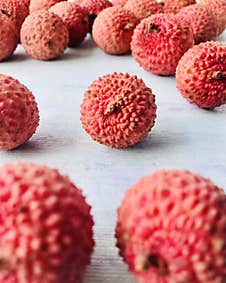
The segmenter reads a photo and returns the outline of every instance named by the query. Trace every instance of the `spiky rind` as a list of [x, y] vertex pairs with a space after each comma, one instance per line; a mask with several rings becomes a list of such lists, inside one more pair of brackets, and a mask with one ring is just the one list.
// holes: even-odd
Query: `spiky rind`
[[176, 79], [177, 87], [183, 96], [191, 103], [193, 103], [202, 108], [212, 109], [225, 103], [226, 103], [226, 45], [221, 43], [210, 41], [212, 42], [208, 42], [202, 43], [194, 47], [187, 51], [181, 59], [177, 67], [176, 74]]
[[0, 74], [0, 150], [7, 150], [15, 148], [27, 141], [35, 132], [39, 122], [39, 116], [38, 111], [37, 104], [34, 97], [30, 91], [22, 84], [17, 80], [13, 78], [6, 75]]
[[131, 43], [132, 54], [136, 61], [146, 70], [155, 74], [164, 75], [172, 75], [175, 73], [176, 67], [181, 57], [188, 49], [192, 47], [194, 42], [193, 35], [191, 28], [187, 23], [178, 19], [174, 15], [156, 14], [141, 21], [134, 31]]
[[164, 13], [171, 13], [175, 14], [179, 12], [182, 8], [196, 3], [196, 0], [164, 0], [163, 7]]
[[64, 22], [67, 26], [69, 31], [69, 46], [72, 47], [78, 46], [83, 41], [86, 36], [88, 32], [89, 25], [89, 21], [88, 14], [86, 9], [79, 6], [77, 4], [64, 1], [65, 2], [62, 2], [58, 3], [50, 8], [50, 11], [54, 13], [60, 17]]
[[111, 1], [113, 5], [114, 6], [124, 6], [128, 0], [113, 0]]
[[126, 192], [125, 196], [121, 205], [118, 210], [118, 221], [116, 230], [117, 244], [120, 250], [120, 254], [128, 265], [130, 269], [136, 276], [139, 283], [157, 283], [161, 282], [168, 283], [180, 283], [184, 282], [201, 283], [217, 283], [222, 282], [226, 274], [226, 240], [225, 236], [226, 228], [226, 197], [224, 191], [213, 184], [210, 180], [188, 171], [168, 170], [162, 170], [143, 178], [136, 184]]
[[81, 108], [81, 119], [82, 125], [85, 130], [94, 140], [111, 147], [120, 148], [131, 146], [144, 139], [154, 125], [156, 116], [156, 109], [155, 98], [150, 88], [147, 87], [142, 80], [128, 74], [116, 73], [105, 75], [94, 81], [89, 87], [85, 93]]
[[61, 282], [70, 283], [80, 282], [82, 276], [87, 265], [90, 261], [90, 257], [93, 250], [94, 243], [93, 238], [93, 220], [90, 212], [90, 208], [80, 190], [70, 181], [68, 177], [61, 175], [58, 170], [49, 168], [43, 165], [37, 165], [30, 163], [15, 163], [0, 167], [0, 219], [1, 223], [0, 230], [0, 249], [1, 247], [0, 260], [1, 265], [0, 274], [0, 281], [4, 283], [38, 283], [42, 282], [49, 283], [57, 283]]
[[29, 15], [24, 22], [21, 29], [21, 42], [27, 54], [32, 57], [36, 59], [43, 60], [49, 60], [54, 59], [62, 55], [64, 51], [67, 47], [69, 42], [69, 34], [67, 26], [60, 17], [49, 11], [38, 11]]
[[47, 10], [49, 9], [57, 3], [61, 2], [62, 1], [67, 1], [65, 0], [30, 0], [30, 6], [29, 4], [30, 13], [31, 13], [41, 10]]
[[199, 44], [199, 43], [211, 40], [215, 40], [217, 37], [217, 28], [218, 28], [216, 16], [214, 14], [207, 6], [205, 6], [198, 4], [193, 4], [195, 5], [190, 5], [183, 8], [180, 11], [177, 15], [178, 18], [187, 22], [191, 27], [193, 32], [195, 43], [195, 44]]
[[98, 46], [100, 48], [105, 52], [110, 54], [117, 55], [127, 53], [130, 49], [130, 45], [133, 32], [138, 22], [137, 18], [133, 14], [126, 10], [120, 7], [116, 6], [117, 7], [111, 7], [106, 9], [100, 13], [97, 17], [94, 22], [93, 29], [93, 38], [95, 42]]
[[124, 8], [134, 14], [137, 18], [141, 20], [150, 16], [157, 13], [161, 13], [162, 11], [162, 6], [158, 4], [155, 0], [128, 0], [124, 6]]

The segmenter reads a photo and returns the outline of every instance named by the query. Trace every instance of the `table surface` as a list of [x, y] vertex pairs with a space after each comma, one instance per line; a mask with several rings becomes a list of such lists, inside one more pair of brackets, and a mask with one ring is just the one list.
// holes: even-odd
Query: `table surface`
[[[95, 237], [96, 243], [95, 252], [92, 258], [92, 263], [88, 268], [84, 279], [84, 283], [130, 283], [134, 282], [133, 277], [128, 273], [126, 265], [122, 263], [115, 246], [114, 231], [116, 219], [116, 210], [122, 199], [125, 190], [141, 177], [158, 169], [169, 168], [188, 169], [210, 178], [221, 187], [226, 188], [226, 105], [220, 107], [213, 111], [202, 110], [186, 102], [179, 93], [176, 88], [174, 77], [162, 77], [153, 75], [140, 68], [130, 55], [120, 56], [111, 56], [104, 53], [93, 44], [89, 36], [79, 49], [68, 49], [63, 57], [55, 61], [48, 62], [36, 61], [26, 56], [20, 45], [13, 56], [9, 61], [0, 64], [0, 72], [13, 76], [29, 87], [36, 97], [40, 111], [40, 125], [36, 133], [29, 142], [16, 150], [0, 153], [0, 163], [28, 160], [58, 168], [65, 174], [69, 175], [74, 182], [82, 189], [92, 207], [92, 211], [95, 221]], [[141, 77], [152, 90], [155, 95], [158, 107], [156, 125], [144, 141], [131, 148], [120, 150], [109, 148], [92, 141], [82, 128], [80, 122], [80, 105], [84, 92], [89, 84], [97, 77], [114, 71], [127, 72]], [[219, 40], [226, 43], [226, 31]]]

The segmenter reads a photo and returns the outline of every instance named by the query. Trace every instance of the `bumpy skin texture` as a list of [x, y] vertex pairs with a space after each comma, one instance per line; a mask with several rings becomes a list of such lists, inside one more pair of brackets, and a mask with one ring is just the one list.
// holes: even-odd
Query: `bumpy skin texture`
[[141, 21], [141, 22], [136, 28], [133, 35], [131, 45], [132, 54], [137, 62], [146, 70], [155, 74], [162, 75], [173, 75], [175, 72], [177, 64], [184, 53], [193, 46], [194, 40], [192, 31], [189, 25], [185, 22], [178, 19], [173, 15], [160, 14], [156, 14]]
[[85, 8], [86, 9], [87, 9], [89, 16], [89, 32], [92, 33], [92, 27], [95, 19], [98, 14], [105, 9], [111, 7], [112, 5], [112, 3], [108, 0], [75, 0], [75, 4], [76, 3], [80, 6]]
[[30, 13], [32, 13], [36, 11], [43, 10], [47, 10], [49, 9], [57, 3], [61, 2], [62, 1], [67, 1], [65, 0], [30, 0], [30, 4], [29, 9], [30, 7]]
[[83, 41], [87, 34], [89, 26], [89, 20], [88, 16], [87, 11], [83, 8], [74, 3], [66, 2], [60, 2], [50, 8], [50, 11], [58, 15], [64, 22], [67, 26], [69, 31], [69, 46], [72, 47], [78, 46]]
[[116, 73], [112, 73], [101, 77], [92, 83], [84, 94], [84, 98], [81, 107], [81, 119], [82, 125], [85, 130], [94, 140], [111, 147], [120, 148], [131, 146], [144, 139], [154, 125], [156, 116], [156, 109], [155, 98], [150, 88], [147, 87], [142, 80], [128, 74]]
[[0, 283], [38, 283], [42, 282], [49, 283], [75, 283], [79, 282], [90, 259], [94, 244], [93, 237], [93, 220], [90, 214], [90, 207], [86, 202], [80, 190], [70, 181], [68, 177], [61, 175], [57, 170], [49, 168], [45, 166], [26, 163], [15, 163], [0, 167], [0, 218], [1, 222], [0, 231], [0, 246], [1, 250], [0, 257], [1, 261], [0, 278]]
[[39, 115], [38, 111], [37, 104], [34, 97], [30, 91], [22, 84], [17, 80], [11, 77], [1, 74], [0, 75], [0, 150], [7, 150], [15, 148], [24, 143], [34, 134], [38, 125], [39, 121]]
[[206, 42], [193, 47], [192, 49], [188, 50], [181, 59], [177, 67], [176, 74], [176, 80], [177, 86], [182, 95], [191, 103], [193, 103], [202, 108], [212, 109], [225, 103], [226, 103], [226, 45], [221, 43], [213, 42]]
[[111, 1], [113, 5], [114, 6], [124, 6], [128, 0], [113, 0]]
[[217, 18], [218, 22], [218, 35], [219, 35], [225, 30], [226, 26], [226, 0], [200, 0], [200, 4], [205, 5], [212, 10], [215, 14]]
[[218, 28], [216, 16], [214, 14], [208, 7], [202, 5], [196, 4], [192, 5], [190, 5], [181, 9], [177, 16], [180, 20], [183, 20], [187, 22], [191, 27], [193, 32], [195, 43], [195, 44], [199, 44], [199, 43], [211, 40], [215, 40], [217, 36], [217, 28]]
[[118, 211], [118, 222], [116, 230], [117, 244], [120, 250], [120, 254], [128, 265], [130, 270], [135, 274], [139, 283], [217, 283], [222, 282], [226, 275], [226, 197], [223, 191], [207, 179], [188, 171], [166, 170], [162, 170], [143, 178], [128, 190]]
[[1, 0], [0, 3], [0, 12], [7, 15], [14, 22], [19, 34], [22, 24], [29, 13], [29, 9], [28, 7], [23, 1], [19, 0]]
[[117, 55], [127, 53], [130, 49], [130, 45], [133, 32], [138, 22], [137, 18], [130, 12], [121, 7], [115, 6], [106, 9], [100, 13], [94, 22], [93, 29], [93, 38], [95, 42], [98, 46], [100, 48], [105, 52], [110, 54]]
[[127, 10], [134, 14], [140, 20], [152, 15], [152, 14], [161, 13], [162, 11], [162, 6], [158, 4], [155, 0], [128, 0], [124, 7]]
[[196, 1], [194, 0], [165, 0], [164, 3], [163, 8], [164, 6], [164, 13], [173, 13], [175, 14], [179, 12], [183, 7], [191, 5], [196, 3]]
[[18, 40], [18, 32], [15, 25], [12, 20], [8, 16], [1, 13], [0, 16], [0, 61], [2, 61], [9, 58], [14, 52], [17, 46]]
[[54, 59], [62, 55], [64, 51], [68, 45], [69, 41], [69, 34], [67, 26], [60, 17], [51, 12], [47, 11], [38, 11], [28, 16], [22, 26], [21, 31], [21, 42], [27, 54], [32, 57], [36, 59], [43, 60], [49, 60]]

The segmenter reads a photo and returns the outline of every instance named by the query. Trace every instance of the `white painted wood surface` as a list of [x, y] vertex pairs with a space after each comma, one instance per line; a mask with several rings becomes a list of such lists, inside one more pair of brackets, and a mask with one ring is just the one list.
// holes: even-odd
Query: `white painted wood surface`
[[[59, 168], [64, 173], [70, 176], [73, 181], [83, 190], [93, 208], [92, 212], [95, 220], [95, 232], [96, 246], [92, 262], [87, 271], [84, 283], [132, 283], [134, 280], [121, 260], [115, 247], [114, 230], [116, 215], [116, 210], [120, 203], [125, 190], [142, 176], [161, 168], [169, 168], [188, 169], [201, 174], [210, 178], [218, 185], [226, 188], [226, 105], [218, 108], [212, 112], [199, 109], [185, 101], [178, 92], [175, 85], [175, 78], [155, 76], [142, 70], [131, 56], [108, 56], [96, 47], [88, 37], [81, 48], [67, 51], [61, 59], [49, 62], [44, 62], [33, 60], [25, 55], [23, 50], [20, 46], [11, 60], [0, 64], [0, 72], [10, 75], [18, 79], [30, 88], [36, 97], [39, 105], [41, 120], [37, 132], [29, 142], [16, 150], [0, 153], [0, 163], [27, 160]], [[80, 105], [84, 91], [91, 82], [99, 76], [113, 71], [128, 72], [139, 76], [151, 87], [156, 97], [158, 107], [156, 124], [146, 140], [131, 148], [123, 150], [110, 149], [91, 140], [89, 136], [82, 130], [79, 117]], [[219, 40], [226, 42], [226, 32]]]

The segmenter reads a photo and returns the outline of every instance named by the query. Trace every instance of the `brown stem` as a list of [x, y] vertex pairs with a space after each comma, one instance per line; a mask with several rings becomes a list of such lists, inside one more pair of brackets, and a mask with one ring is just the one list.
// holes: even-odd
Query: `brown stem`
[[160, 32], [160, 28], [155, 24], [154, 23], [150, 23], [150, 25], [148, 27], [148, 32], [152, 32], [156, 33]]

